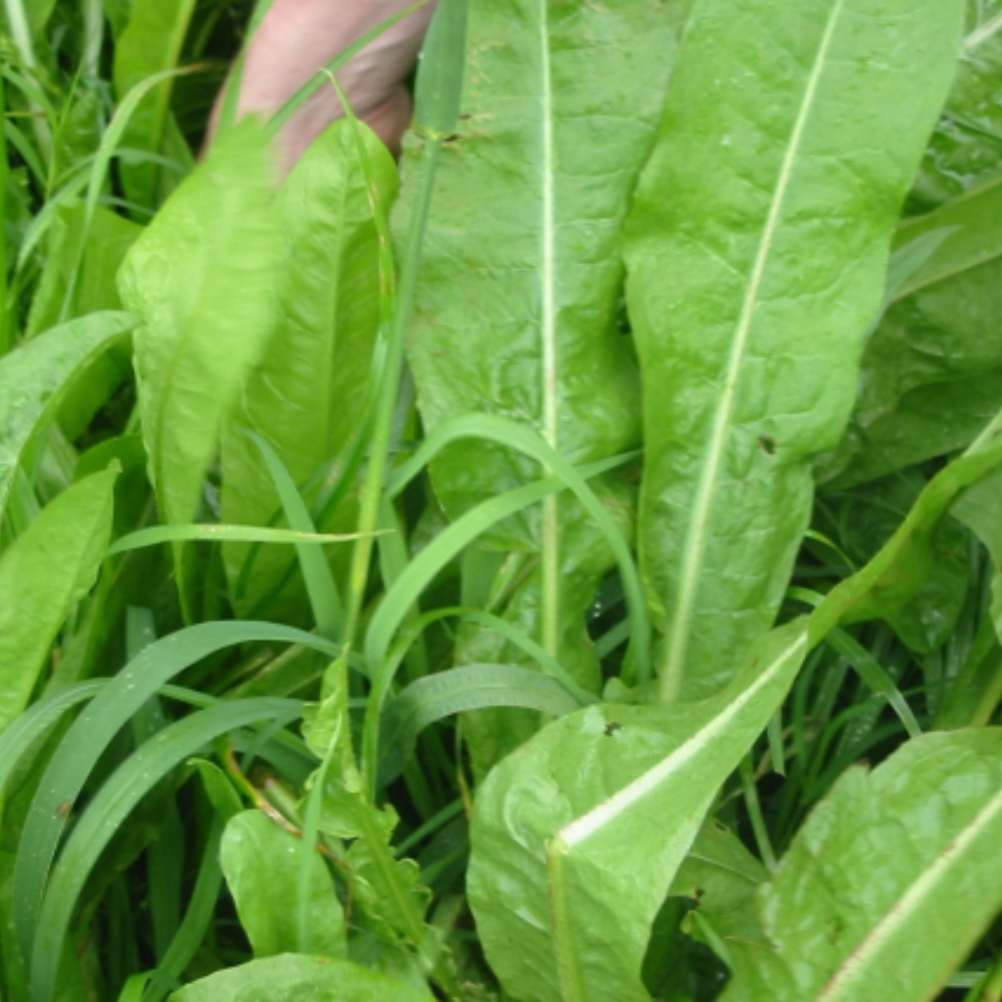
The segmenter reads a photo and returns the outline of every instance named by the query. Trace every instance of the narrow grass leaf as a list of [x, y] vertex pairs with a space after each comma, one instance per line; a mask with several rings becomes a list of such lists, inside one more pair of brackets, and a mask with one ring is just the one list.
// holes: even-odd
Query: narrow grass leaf
[[397, 469], [388, 487], [389, 496], [395, 496], [449, 444], [469, 438], [500, 444], [536, 461], [564, 482], [599, 529], [616, 560], [628, 598], [631, 620], [631, 646], [641, 680], [649, 665], [650, 628], [640, 578], [627, 541], [621, 529], [594, 491], [570, 462], [548, 445], [546, 441], [532, 429], [507, 418], [488, 414], [470, 414], [445, 421], [429, 433], [413, 457]]
[[[564, 489], [563, 480], [553, 477], [508, 492], [476, 506], [461, 516], [417, 555], [405, 568], [372, 617], [366, 635], [364, 652], [367, 670], [373, 682], [366, 711], [363, 744], [363, 758], [370, 784], [376, 782], [377, 748], [381, 713], [400, 661], [388, 661], [387, 656], [396, 635], [418, 597], [439, 572], [467, 546], [502, 520]], [[586, 479], [612, 469], [624, 461], [622, 456], [591, 464], [578, 471]]]
[[[547, 496], [566, 489], [565, 481], [556, 477], [550, 477], [483, 502], [467, 512], [416, 556], [381, 603], [373, 617], [366, 635], [365, 653], [370, 672], [374, 675], [383, 663], [396, 632], [412, 604], [443, 567], [470, 543], [502, 520], [540, 501]], [[590, 464], [577, 470], [586, 479], [622, 465], [624, 457], [615, 458]]]
[[168, 726], [156, 734], [118, 768], [93, 799], [73, 829], [53, 870], [46, 890], [31, 954], [31, 981], [33, 1002], [50, 1002], [55, 997], [57, 972], [71, 918], [88, 877], [103, 851], [140, 800], [181, 762], [221, 735], [251, 723], [279, 718], [289, 723], [300, 715], [302, 704], [295, 700], [257, 699], [220, 703]]
[[581, 705], [561, 683], [536, 671], [509, 665], [467, 665], [462, 667], [436, 673], [412, 683], [386, 704], [382, 717], [380, 746], [384, 751], [378, 768], [379, 784], [383, 787], [397, 777], [414, 751], [419, 733], [433, 723], [455, 714], [488, 707], [521, 707], [559, 718], [580, 709]]
[[893, 680], [884, 668], [868, 650], [846, 631], [836, 628], [827, 635], [826, 642], [847, 660], [873, 692], [887, 699], [904, 726], [911, 738], [920, 737], [922, 731], [909, 705]]
[[209, 525], [187, 525], [159, 526], [136, 531], [118, 539], [106, 551], [109, 556], [167, 542], [186, 541], [220, 542], [234, 541], [303, 546], [349, 542], [358, 538], [357, 534], [338, 535], [286, 529], [271, 529], [254, 526], [213, 524]]
[[148, 647], [105, 686], [72, 725], [53, 756], [26, 819], [15, 875], [15, 911], [19, 937], [26, 957], [34, 938], [43, 890], [67, 814], [65, 806], [74, 804], [93, 768], [118, 731], [147, 700], [184, 669], [216, 652], [238, 644], [254, 642], [297, 644], [318, 650], [331, 657], [337, 657], [338, 647], [303, 631], [270, 623], [205, 623], [167, 636]]
[[595, 695], [579, 686], [558, 661], [548, 654], [542, 646], [514, 624], [495, 615], [470, 607], [450, 607], [423, 614], [402, 633], [390, 656], [395, 661], [400, 659], [406, 646], [411, 642], [413, 631], [426, 629], [429, 625], [448, 617], [455, 617], [478, 625], [496, 633], [523, 652], [546, 674], [557, 680], [582, 706], [599, 701]]
[[223, 876], [219, 861], [219, 849], [224, 823], [221, 818], [217, 818], [209, 833], [195, 885], [180, 927], [157, 968], [149, 976], [149, 988], [142, 1002], [160, 1002], [179, 985], [183, 974], [201, 946], [213, 922], [217, 901], [223, 885]]
[[34, 746], [37, 741], [59, 721], [67, 710], [94, 697], [107, 684], [104, 678], [75, 684], [54, 694], [46, 696], [34, 703], [5, 729], [0, 738], [0, 794], [4, 793], [6, 785], [24, 755]]
[[[322, 553], [309, 546], [297, 546], [296, 553], [299, 561], [317, 628], [322, 636], [332, 640], [337, 636], [343, 620], [342, 603], [339, 590], [333, 574]], [[315, 534], [316, 530], [304, 500], [291, 476], [274, 450], [261, 436], [252, 432], [247, 434], [263, 458], [266, 469], [281, 503], [287, 523], [296, 531]], [[356, 540], [362, 537], [358, 534], [353, 534]]]

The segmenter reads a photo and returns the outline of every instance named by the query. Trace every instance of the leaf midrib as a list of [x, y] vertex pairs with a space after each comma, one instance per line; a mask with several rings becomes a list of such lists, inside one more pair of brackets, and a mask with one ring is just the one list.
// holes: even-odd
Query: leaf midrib
[[[538, 0], [540, 15], [541, 114], [540, 118], [542, 155], [541, 176], [543, 216], [541, 239], [542, 265], [542, 313], [540, 330], [543, 368], [543, 438], [555, 450], [559, 450], [559, 432], [555, 288], [556, 259], [555, 230], [553, 100], [548, 0]], [[543, 500], [542, 541], [542, 576], [543, 598], [542, 621], [542, 645], [549, 655], [556, 658], [559, 654], [560, 616], [560, 595], [559, 496], [552, 495]], [[544, 475], [552, 475], [553, 471], [544, 467]]]

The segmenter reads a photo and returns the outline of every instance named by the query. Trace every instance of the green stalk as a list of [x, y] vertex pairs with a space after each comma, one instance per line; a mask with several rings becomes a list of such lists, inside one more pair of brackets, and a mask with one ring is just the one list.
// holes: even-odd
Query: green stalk
[[[0, 232], [0, 359], [12, 348], [9, 312], [9, 300], [7, 248], [6, 236], [4, 232]], [[5, 130], [0, 128], [0, 221], [7, 221], [7, 198], [9, 178], [9, 164]], [[6, 120], [6, 102], [5, 83], [0, 74], [0, 124]]]
[[275, 0], [258, 0], [251, 18], [247, 35], [236, 60], [227, 86], [216, 134], [221, 135], [234, 124], [241, 91], [247, 52], [257, 31]]
[[[369, 462], [364, 480], [358, 525], [360, 531], [374, 531], [377, 526], [391, 447], [395, 406], [403, 369], [406, 331], [413, 311], [423, 243], [435, 186], [438, 165], [444, 142], [455, 133], [458, 123], [465, 57], [466, 0], [444, 0], [433, 23], [426, 46], [417, 91], [417, 129], [425, 139], [422, 174], [418, 188], [415, 209], [406, 241], [396, 301], [384, 349], [377, 393]], [[367, 585], [373, 545], [373, 539], [359, 539], [354, 552], [349, 581], [348, 609], [343, 640], [350, 647], [355, 640]], [[369, 665], [370, 673], [375, 674], [379, 666]]]
[[[356, 55], [386, 31], [418, 10], [427, 5], [431, 0], [419, 0], [404, 10], [383, 22], [375, 28], [358, 39], [315, 75], [287, 101], [271, 120], [276, 130], [286, 123], [324, 83], [324, 74], [330, 75], [335, 74]], [[265, 0], [269, 5], [272, 0]]]
[[[424, 167], [415, 214], [406, 242], [395, 313], [391, 322], [380, 380], [369, 462], [364, 481], [358, 531], [375, 532], [389, 457], [396, 396], [403, 369], [406, 330], [414, 305], [421, 250], [424, 238], [444, 136], [430, 138], [425, 152]], [[356, 635], [367, 583], [374, 539], [359, 539], [354, 551], [349, 581], [348, 610], [343, 641], [347, 645], [352, 644]]]

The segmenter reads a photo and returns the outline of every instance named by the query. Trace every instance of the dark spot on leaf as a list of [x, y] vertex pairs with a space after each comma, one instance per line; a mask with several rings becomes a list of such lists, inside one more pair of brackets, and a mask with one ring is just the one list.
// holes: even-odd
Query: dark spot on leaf
[[611, 720], [606, 726], [604, 730], [605, 736], [610, 737], [614, 735], [618, 731], [622, 729], [622, 724]]
[[772, 436], [765, 434], [759, 435], [758, 443], [760, 448], [765, 455], [770, 458], [774, 457], [776, 454], [777, 445], [775, 440]]
[[697, 887], [695, 890], [695, 899], [698, 903], [706, 893], [705, 889]]

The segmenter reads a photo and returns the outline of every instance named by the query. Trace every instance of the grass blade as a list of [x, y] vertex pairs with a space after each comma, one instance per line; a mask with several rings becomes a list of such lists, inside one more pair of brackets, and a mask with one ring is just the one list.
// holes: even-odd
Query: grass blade
[[290, 722], [300, 716], [302, 704], [297, 701], [260, 699], [218, 704], [171, 725], [158, 733], [121, 765], [96, 796], [74, 828], [52, 873], [40, 912], [38, 925], [31, 952], [31, 978], [33, 1002], [49, 1002], [54, 996], [57, 972], [70, 919], [88, 877], [104, 849], [142, 798], [180, 763], [222, 734], [256, 722], [278, 718]]
[[296, 629], [270, 623], [205, 623], [168, 636], [149, 646], [115, 678], [109, 681], [71, 727], [53, 756], [27, 816], [14, 878], [15, 917], [24, 955], [30, 957], [46, 880], [66, 818], [66, 805], [75, 803], [92, 769], [117, 732], [147, 700], [180, 672], [213, 653], [234, 645], [256, 641], [297, 644], [316, 649], [335, 658], [340, 649], [323, 639]]
[[580, 709], [580, 703], [557, 681], [535, 671], [508, 665], [466, 665], [462, 667], [434, 674], [411, 684], [387, 704], [383, 715], [380, 745], [385, 751], [378, 766], [379, 784], [385, 786], [400, 774], [408, 757], [413, 753], [419, 733], [431, 724], [454, 714], [487, 707], [521, 707], [559, 718]]

